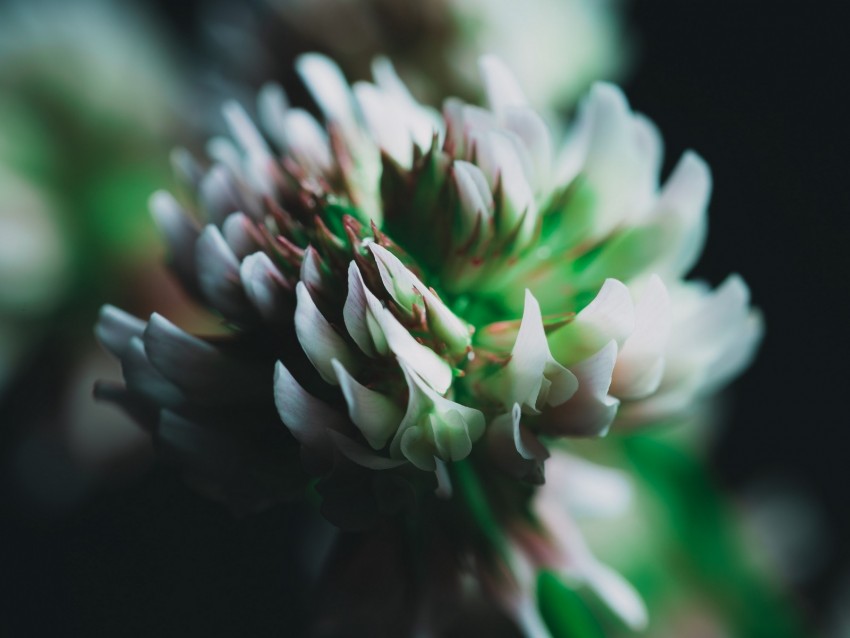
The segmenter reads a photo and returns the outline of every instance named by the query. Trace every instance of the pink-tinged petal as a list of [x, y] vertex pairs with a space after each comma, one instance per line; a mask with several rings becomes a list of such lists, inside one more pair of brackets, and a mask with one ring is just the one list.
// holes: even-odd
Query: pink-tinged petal
[[611, 386], [611, 394], [621, 399], [636, 399], [645, 397], [656, 391], [660, 385], [664, 370], [664, 354], [669, 336], [672, 319], [669, 296], [665, 286], [659, 277], [653, 275], [646, 284], [635, 306], [635, 329], [625, 341], [618, 355]]
[[245, 320], [251, 317], [251, 309], [247, 302], [240, 278], [240, 263], [216, 226], [208, 225], [202, 233], [196, 244], [196, 264], [200, 289], [210, 304], [228, 318], [236, 320]]
[[333, 360], [333, 366], [349, 410], [349, 417], [358, 428], [371, 446], [376, 450], [383, 448], [389, 439], [396, 431], [403, 418], [404, 414], [400, 408], [388, 397], [362, 385], [353, 378], [339, 361]]
[[97, 323], [95, 327], [95, 337], [111, 354], [120, 359], [128, 349], [132, 338], [141, 338], [145, 328], [145, 322], [111, 305], [103, 305], [100, 310]]
[[296, 333], [300, 344], [308, 358], [325, 381], [333, 385], [338, 384], [332, 360], [337, 359], [348, 368], [355, 368], [358, 361], [346, 342], [334, 329], [317, 307], [305, 284], [299, 281], [296, 287], [297, 304], [294, 319]]

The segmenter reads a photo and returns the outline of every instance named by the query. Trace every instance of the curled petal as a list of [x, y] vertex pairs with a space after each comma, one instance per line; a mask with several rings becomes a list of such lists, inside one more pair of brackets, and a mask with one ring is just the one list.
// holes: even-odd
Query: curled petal
[[409, 395], [406, 413], [391, 444], [391, 457], [404, 456], [420, 469], [432, 471], [436, 469], [435, 457], [448, 461], [457, 461], [470, 454], [472, 443], [483, 435], [485, 427], [485, 417], [480, 411], [442, 397], [436, 392], [405, 361], [399, 360], [408, 385]]

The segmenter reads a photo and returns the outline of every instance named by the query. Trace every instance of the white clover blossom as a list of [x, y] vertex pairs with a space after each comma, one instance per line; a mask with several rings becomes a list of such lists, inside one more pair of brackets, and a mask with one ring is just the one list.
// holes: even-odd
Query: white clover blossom
[[[156, 314], [146, 323], [106, 306], [97, 328], [99, 340], [122, 361], [126, 386], [103, 385], [98, 393], [122, 404], [156, 434], [162, 448], [203, 490], [243, 511], [294, 498], [313, 480], [327, 518], [346, 528], [365, 528], [378, 520], [417, 512], [434, 491], [438, 507], [453, 512], [453, 552], [479, 555], [474, 568], [493, 596], [532, 636], [542, 620], [531, 616], [532, 573], [546, 567], [589, 584], [631, 627], [645, 625], [646, 611], [629, 585], [592, 556], [571, 520], [586, 513], [608, 515], [624, 508], [629, 492], [622, 479], [563, 455], [558, 439], [605, 435], [610, 428], [678, 418], [746, 366], [762, 329], [741, 279], [734, 277], [716, 291], [682, 280], [702, 249], [711, 177], [702, 159], [687, 152], [664, 185], [659, 184], [662, 143], [654, 125], [631, 110], [619, 89], [600, 83], [585, 100], [565, 141], [558, 143], [503, 64], [490, 56], [481, 61], [488, 108], [448, 99], [441, 114], [416, 102], [385, 60], [375, 63], [375, 83], [349, 86], [336, 65], [312, 53], [301, 58], [297, 67], [323, 114], [323, 125], [305, 110], [290, 107], [281, 87], [269, 86], [260, 95], [261, 132], [235, 102], [224, 109], [233, 140], [217, 139], [208, 147], [214, 163], [205, 171], [183, 151], [173, 156], [178, 173], [197, 195], [185, 204], [163, 191], [152, 197], [152, 212], [168, 243], [172, 267], [188, 291], [219, 314], [230, 329], [226, 337], [192, 337]], [[489, 549], [480, 550], [479, 529], [488, 530]], [[459, 492], [470, 498], [473, 523]]]

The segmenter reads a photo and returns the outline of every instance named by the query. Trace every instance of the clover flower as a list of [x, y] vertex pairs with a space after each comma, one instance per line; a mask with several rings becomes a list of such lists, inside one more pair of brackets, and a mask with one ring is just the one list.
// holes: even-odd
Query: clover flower
[[528, 106], [516, 79], [494, 57], [481, 60], [487, 108], [447, 99], [442, 114], [417, 103], [384, 59], [374, 63], [375, 82], [349, 85], [332, 61], [312, 53], [298, 59], [297, 67], [323, 115], [323, 124], [306, 110], [290, 107], [280, 86], [268, 85], [258, 97], [262, 134], [242, 108], [232, 102], [223, 109], [233, 139], [216, 138], [208, 145], [213, 164], [204, 170], [185, 152], [174, 153], [175, 167], [190, 191], [185, 204], [163, 191], [152, 196], [152, 212], [167, 241], [173, 269], [188, 291], [222, 317], [225, 333], [211, 338], [190, 335], [157, 314], [146, 323], [110, 306], [102, 310], [97, 336], [122, 362], [125, 386], [102, 384], [97, 393], [123, 405], [154, 433], [163, 454], [182, 467], [194, 485], [244, 512], [298, 497], [313, 484], [326, 517], [346, 529], [365, 529], [407, 516], [449, 538], [449, 551], [479, 585], [482, 595], [496, 601], [532, 636], [546, 627], [534, 603], [535, 573], [549, 568], [586, 584], [632, 627], [644, 625], [646, 613], [630, 585], [592, 557], [571, 519], [583, 513], [611, 516], [628, 504], [628, 483], [621, 476], [564, 454], [568, 438], [604, 436], [612, 426], [632, 427], [678, 417], [745, 367], [762, 330], [742, 280], [733, 276], [716, 291], [682, 280], [702, 250], [711, 177], [703, 160], [688, 151], [663, 185], [659, 184], [662, 144], [654, 125], [631, 110], [619, 89], [599, 83], [585, 99], [565, 141], [557, 145], [541, 117]]

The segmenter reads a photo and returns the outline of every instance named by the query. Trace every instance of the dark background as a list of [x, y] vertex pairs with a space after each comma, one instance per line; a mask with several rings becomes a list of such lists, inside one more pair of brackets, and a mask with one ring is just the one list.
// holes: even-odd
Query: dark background
[[[708, 246], [695, 274], [717, 285], [731, 270], [742, 273], [767, 320], [767, 336], [754, 367], [732, 387], [733, 405], [711, 460], [719, 480], [736, 494], [764, 476], [780, 476], [809, 493], [824, 517], [833, 554], [825, 570], [798, 592], [817, 621], [828, 610], [840, 581], [850, 570], [850, 510], [846, 394], [848, 263], [848, 107], [844, 88], [850, 56], [845, 19], [827, 2], [694, 2], [647, 0], [632, 3], [632, 21], [641, 56], [624, 88], [635, 108], [648, 114], [660, 127], [667, 144], [667, 171], [684, 149], [692, 148], [708, 159], [715, 181]], [[1, 636], [286, 636], [290, 616], [302, 604], [296, 584], [287, 579], [287, 511], [279, 510], [241, 521], [185, 489], [171, 472], [158, 467], [122, 490], [105, 491], [81, 508], [56, 520], [27, 514], [15, 502], [5, 503], [6, 519], [0, 532]], [[161, 17], [191, 48], [198, 38], [197, 4], [159, 1]]]

